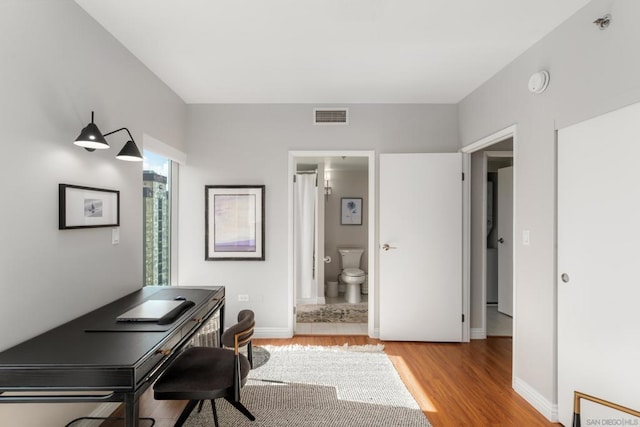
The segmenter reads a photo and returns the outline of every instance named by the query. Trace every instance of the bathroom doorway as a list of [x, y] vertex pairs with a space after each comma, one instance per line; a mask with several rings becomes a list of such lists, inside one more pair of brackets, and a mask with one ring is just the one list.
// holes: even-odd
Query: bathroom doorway
[[[369, 197], [373, 183], [373, 152], [291, 152], [289, 156], [292, 175], [290, 202], [290, 298], [293, 313], [291, 324], [293, 333], [307, 335], [372, 335], [372, 305], [374, 289], [371, 285], [373, 276], [373, 224], [374, 218], [373, 201]], [[363, 251], [358, 267], [365, 273], [363, 283], [359, 284], [356, 299], [353, 285], [348, 286], [340, 277], [342, 272], [341, 256], [338, 250], [344, 248], [359, 248]], [[303, 186], [309, 187], [309, 181], [314, 181], [314, 189], [304, 191]], [[355, 216], [346, 213], [347, 205], [355, 210]], [[310, 191], [315, 196], [309, 197]]]

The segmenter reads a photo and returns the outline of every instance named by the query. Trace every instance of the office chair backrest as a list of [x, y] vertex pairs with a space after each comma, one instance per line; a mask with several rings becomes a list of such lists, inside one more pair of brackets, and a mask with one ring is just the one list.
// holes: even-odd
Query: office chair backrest
[[255, 323], [254, 318], [254, 311], [246, 309], [239, 312], [238, 317], [238, 323], [237, 323], [226, 330], [222, 335], [222, 342], [225, 347], [233, 348], [237, 352], [239, 348], [248, 344], [253, 336]]

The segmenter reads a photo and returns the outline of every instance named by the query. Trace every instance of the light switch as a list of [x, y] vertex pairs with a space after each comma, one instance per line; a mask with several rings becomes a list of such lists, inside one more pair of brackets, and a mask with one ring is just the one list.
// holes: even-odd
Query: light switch
[[112, 231], [112, 244], [114, 245], [119, 244], [119, 228], [113, 228]]
[[528, 246], [530, 245], [530, 231], [528, 230], [523, 230], [522, 239], [522, 241], [523, 245]]

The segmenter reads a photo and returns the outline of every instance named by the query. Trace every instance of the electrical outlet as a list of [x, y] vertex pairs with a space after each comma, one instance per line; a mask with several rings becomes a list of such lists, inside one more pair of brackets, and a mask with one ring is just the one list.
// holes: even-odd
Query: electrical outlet
[[530, 245], [530, 231], [528, 230], [523, 230], [522, 241], [523, 245], [528, 246]]
[[112, 244], [115, 245], [119, 244], [119, 228], [113, 228], [112, 231]]
[[239, 294], [238, 297], [238, 301], [242, 302], [246, 302], [249, 301], [249, 295], [245, 294]]

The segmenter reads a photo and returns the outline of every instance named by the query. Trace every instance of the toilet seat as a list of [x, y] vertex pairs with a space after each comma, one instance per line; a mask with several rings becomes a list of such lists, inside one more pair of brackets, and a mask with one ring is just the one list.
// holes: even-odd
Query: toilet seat
[[356, 268], [347, 268], [342, 271], [343, 275], [350, 277], [362, 277], [366, 274], [363, 270]]

